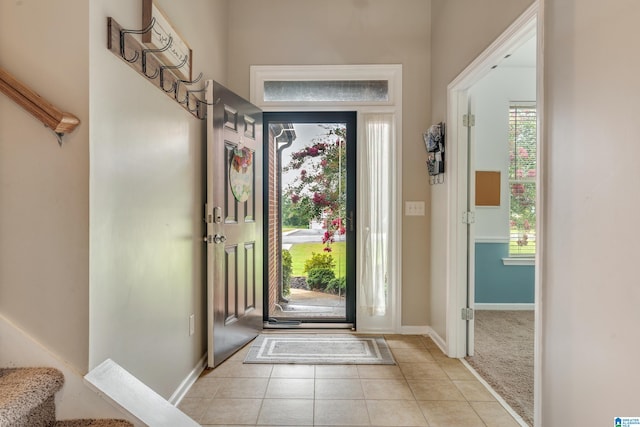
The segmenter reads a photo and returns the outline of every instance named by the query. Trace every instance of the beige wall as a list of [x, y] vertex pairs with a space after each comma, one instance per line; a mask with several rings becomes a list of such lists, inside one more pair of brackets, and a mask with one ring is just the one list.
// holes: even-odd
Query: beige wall
[[[422, 0], [276, 0], [272, 1], [254, 0], [232, 0], [229, 5], [229, 54], [228, 63], [229, 87], [243, 96], [249, 98], [249, 66], [255, 65], [371, 64], [376, 63], [403, 64], [403, 200], [429, 200], [429, 189], [425, 165], [426, 155], [421, 133], [428, 127], [430, 114], [429, 90], [430, 78], [430, 31], [431, 21], [430, 2]], [[403, 233], [403, 325], [428, 325], [429, 273], [429, 214], [424, 217], [405, 217]]]
[[545, 190], [542, 214], [544, 224], [542, 262], [542, 415], [541, 426], [613, 425], [614, 416], [640, 416], [637, 390], [640, 383], [639, 355], [640, 291], [638, 269], [638, 243], [634, 236], [635, 213], [640, 209], [638, 194], [640, 146], [637, 141], [640, 130], [637, 101], [640, 97], [637, 71], [640, 67], [638, 52], [640, 3], [634, 0], [615, 0], [604, 2], [576, 0], [545, 0], [544, 40], [545, 118], [543, 183]]
[[[203, 217], [206, 137], [205, 122], [195, 118], [116, 56], [106, 49], [106, 16], [112, 16], [125, 28], [142, 28], [140, 2], [104, 0], [91, 2], [91, 69], [91, 169], [91, 312], [90, 368], [109, 357], [168, 399], [206, 351], [206, 287], [204, 231]], [[193, 50], [194, 77], [202, 71], [205, 79], [225, 81], [226, 33], [226, 1], [192, 0], [188, 6], [167, 0], [158, 2]], [[196, 334], [189, 337], [189, 314], [196, 316]]]
[[54, 134], [4, 95], [0, 96], [0, 312], [14, 323], [81, 371], [87, 369], [89, 329], [89, 140], [89, 78], [88, 3], [83, 0], [62, 0], [54, 2], [0, 0], [0, 65], [62, 110], [78, 116], [82, 123], [74, 132], [64, 138], [64, 147], [59, 147]]
[[[433, 16], [431, 46], [432, 55], [431, 86], [432, 117], [434, 122], [446, 121], [447, 105], [447, 85], [486, 48], [531, 4], [533, 0], [432, 0], [432, 12]], [[445, 184], [434, 186], [431, 193], [431, 262], [432, 268], [430, 272], [431, 292], [428, 299], [430, 310], [429, 325], [444, 339], [446, 335], [446, 316], [447, 300], [446, 273], [447, 259], [444, 244], [447, 240], [448, 196], [449, 187]], [[454, 145], [447, 145], [447, 151], [450, 157], [455, 149]]]

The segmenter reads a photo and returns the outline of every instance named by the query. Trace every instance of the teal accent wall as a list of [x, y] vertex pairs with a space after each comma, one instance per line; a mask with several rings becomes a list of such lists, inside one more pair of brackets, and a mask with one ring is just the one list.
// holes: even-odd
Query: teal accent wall
[[475, 303], [489, 303], [493, 304], [506, 303], [534, 303], [534, 290], [535, 266], [504, 266], [502, 259], [508, 257], [508, 243], [475, 243]]

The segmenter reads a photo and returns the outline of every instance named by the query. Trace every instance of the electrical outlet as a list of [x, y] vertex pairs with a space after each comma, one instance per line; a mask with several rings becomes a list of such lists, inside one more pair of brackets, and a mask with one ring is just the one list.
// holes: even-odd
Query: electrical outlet
[[195, 315], [193, 314], [192, 313], [189, 317], [189, 336], [192, 336], [195, 332]]
[[405, 201], [405, 216], [425, 216], [425, 201]]

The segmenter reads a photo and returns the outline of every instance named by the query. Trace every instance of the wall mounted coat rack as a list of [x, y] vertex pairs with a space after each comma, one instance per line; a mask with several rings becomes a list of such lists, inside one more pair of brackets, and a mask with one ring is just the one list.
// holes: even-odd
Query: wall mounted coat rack
[[186, 57], [181, 63], [173, 65], [167, 65], [160, 60], [157, 54], [168, 51], [174, 40], [170, 37], [166, 45], [156, 49], [146, 47], [134, 36], [145, 34], [152, 30], [156, 22], [155, 18], [150, 21], [147, 27], [139, 30], [124, 29], [110, 16], [107, 21], [108, 33], [108, 49], [153, 84], [161, 90], [198, 119], [204, 119], [206, 115], [206, 103], [203, 99], [205, 87], [194, 88], [194, 84], [198, 83], [202, 78], [202, 72], [194, 80], [186, 80], [178, 78], [172, 71], [185, 66], [191, 59]]
[[80, 120], [75, 116], [69, 113], [63, 112], [35, 92], [4, 69], [0, 67], [0, 91], [6, 95], [37, 119], [54, 132], [60, 145], [62, 145], [62, 138], [64, 134], [72, 132], [80, 123]]

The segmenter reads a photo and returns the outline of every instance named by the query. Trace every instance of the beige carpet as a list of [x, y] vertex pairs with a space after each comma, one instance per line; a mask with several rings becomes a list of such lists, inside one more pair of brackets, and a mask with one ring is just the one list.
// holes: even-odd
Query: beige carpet
[[534, 311], [475, 311], [475, 356], [465, 358], [469, 363], [493, 388], [529, 425], [533, 425], [533, 387], [534, 365]]

